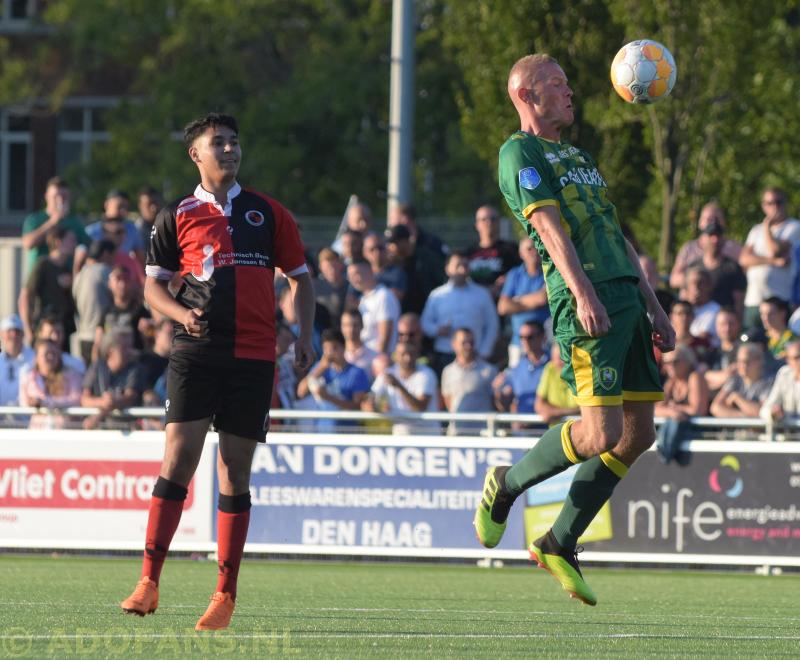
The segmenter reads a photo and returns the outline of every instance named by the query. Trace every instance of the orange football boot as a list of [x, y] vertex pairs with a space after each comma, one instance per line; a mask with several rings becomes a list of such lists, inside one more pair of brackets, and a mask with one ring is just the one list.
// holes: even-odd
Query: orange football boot
[[205, 613], [198, 621], [194, 630], [201, 631], [226, 629], [229, 625], [234, 611], [235, 603], [230, 594], [225, 592], [216, 592], [211, 596], [210, 603]]
[[127, 613], [142, 616], [155, 612], [158, 606], [158, 584], [149, 577], [143, 577], [137, 584], [132, 594], [120, 604], [121, 608]]

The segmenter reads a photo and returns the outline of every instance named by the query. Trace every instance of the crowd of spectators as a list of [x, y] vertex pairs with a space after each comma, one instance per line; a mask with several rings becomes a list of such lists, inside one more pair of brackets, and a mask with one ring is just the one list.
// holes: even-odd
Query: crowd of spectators
[[[488, 203], [475, 210], [474, 239], [466, 249], [451, 250], [419, 220], [412, 205], [395, 206], [383, 231], [377, 227], [366, 204], [354, 203], [330, 245], [309, 256], [317, 302], [313, 345], [320, 359], [308, 373], [297, 373], [293, 365], [293, 340], [298, 328], [288, 287], [277, 273], [277, 366], [273, 407], [328, 411], [433, 412], [485, 413], [493, 411], [539, 414], [548, 425], [578, 412], [573, 396], [560, 377], [562, 358], [554, 342], [541, 261], [532, 240], [526, 237], [515, 243], [501, 239], [501, 213]], [[138, 218], [131, 218], [131, 200], [123, 190], [109, 191], [100, 220], [87, 225], [72, 212], [68, 182], [55, 177], [47, 185], [44, 209], [26, 218], [23, 228], [26, 274], [16, 313], [0, 322], [0, 404], [57, 409], [81, 405], [100, 411], [82, 421], [86, 429], [114, 423], [113, 411], [137, 405], [164, 406], [166, 369], [173, 324], [148, 310], [142, 297], [146, 246], [161, 199], [156, 189], [144, 187], [137, 197]], [[763, 221], [752, 227], [743, 246], [729, 236], [723, 207], [713, 202], [703, 207], [698, 219], [698, 238], [681, 246], [668, 278], [660, 278], [650, 257], [640, 254], [641, 267], [669, 311], [677, 336], [676, 351], [657, 356], [665, 383], [665, 400], [656, 406], [656, 415], [681, 422], [693, 416], [760, 417], [776, 422], [800, 415], [800, 223], [788, 216], [784, 192], [770, 187], [762, 195]], [[399, 415], [389, 427], [395, 433], [475, 433], [483, 422], [409, 421]], [[31, 427], [63, 427], [65, 416], [50, 412], [29, 417]], [[309, 427], [321, 432], [341, 426], [341, 420], [317, 420]]]

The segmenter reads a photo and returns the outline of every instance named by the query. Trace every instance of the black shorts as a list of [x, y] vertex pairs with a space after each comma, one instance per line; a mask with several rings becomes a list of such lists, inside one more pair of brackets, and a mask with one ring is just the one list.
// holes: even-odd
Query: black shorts
[[211, 417], [216, 430], [264, 442], [269, 426], [269, 412], [274, 380], [274, 362], [246, 359], [230, 358], [223, 361], [211, 360], [206, 356], [177, 350], [170, 356], [167, 375], [166, 423], [177, 422], [187, 422]]

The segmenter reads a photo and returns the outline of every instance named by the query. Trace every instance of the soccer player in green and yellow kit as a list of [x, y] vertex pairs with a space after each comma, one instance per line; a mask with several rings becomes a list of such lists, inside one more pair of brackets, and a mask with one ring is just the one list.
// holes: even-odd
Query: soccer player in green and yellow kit
[[473, 519], [480, 542], [487, 547], [495, 547], [502, 537], [511, 505], [526, 489], [576, 464], [580, 464], [560, 514], [548, 533], [531, 544], [531, 556], [554, 576], [571, 595], [592, 606], [598, 599], [582, 576], [575, 553], [578, 540], [637, 457], [654, 442], [653, 404], [664, 396], [653, 352], [654, 342], [663, 352], [674, 349], [675, 333], [639, 266], [637, 255], [622, 234], [614, 205], [609, 201], [606, 183], [589, 153], [560, 140], [561, 132], [574, 122], [572, 93], [562, 68], [547, 54], [523, 56], [509, 71], [508, 92], [520, 118], [521, 126], [500, 148], [499, 182], [507, 203], [532, 238], [541, 257], [555, 334], [565, 364], [562, 373], [576, 396], [581, 412], [580, 418], [550, 428], [516, 465], [490, 468], [486, 475], [482, 500]]

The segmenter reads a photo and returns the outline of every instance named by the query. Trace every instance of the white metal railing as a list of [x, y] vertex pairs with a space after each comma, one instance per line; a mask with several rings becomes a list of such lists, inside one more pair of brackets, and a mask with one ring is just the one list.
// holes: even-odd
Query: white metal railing
[[[388, 413], [349, 411], [319, 411], [284, 409], [275, 409], [270, 412], [271, 419], [291, 422], [325, 420], [348, 421], [356, 423], [369, 421], [398, 422], [482, 423], [484, 428], [478, 433], [488, 437], [509, 435], [511, 425], [518, 424], [544, 428], [548, 425], [541, 416], [533, 414], [519, 414], [492, 412], [483, 413], [415, 412], [396, 412]], [[732, 431], [752, 431], [756, 439], [771, 441], [786, 439], [790, 436], [800, 438], [800, 419], [787, 419], [779, 424], [771, 423], [759, 418], [735, 418], [693, 417], [688, 420], [696, 433], [708, 433]], [[0, 427], [18, 424], [31, 415], [58, 415], [80, 418], [100, 413], [96, 408], [78, 406], [59, 409], [13, 406], [0, 406]], [[109, 414], [107, 418], [118, 422], [141, 419], [160, 419], [165, 415], [162, 407], [132, 407]], [[664, 422], [663, 418], [655, 417], [656, 426]], [[475, 428], [471, 428], [470, 433], [475, 434]], [[280, 430], [292, 431], [291, 427]], [[336, 432], [335, 428], [325, 432]]]

